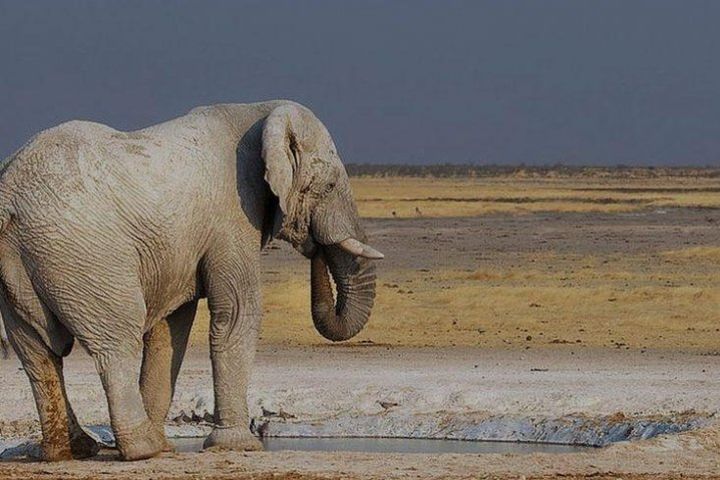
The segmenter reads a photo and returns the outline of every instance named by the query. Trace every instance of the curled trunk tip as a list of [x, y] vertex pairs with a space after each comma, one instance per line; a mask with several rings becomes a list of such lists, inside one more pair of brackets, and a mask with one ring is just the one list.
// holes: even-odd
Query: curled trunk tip
[[[311, 261], [311, 305], [313, 321], [316, 329], [323, 337], [334, 342], [347, 340], [359, 333], [368, 321], [374, 303], [375, 291], [375, 268], [372, 262], [364, 259], [356, 259], [339, 249], [327, 252], [335, 246], [320, 248]], [[337, 289], [337, 298], [335, 298], [330, 280], [331, 273]]]

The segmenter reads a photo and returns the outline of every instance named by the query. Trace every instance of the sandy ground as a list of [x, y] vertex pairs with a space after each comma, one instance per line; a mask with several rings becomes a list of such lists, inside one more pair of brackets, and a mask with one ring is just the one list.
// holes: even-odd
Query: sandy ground
[[[526, 351], [466, 349], [419, 349], [372, 347], [343, 347], [303, 348], [263, 347], [259, 353], [250, 390], [251, 414], [261, 417], [263, 408], [288, 415], [290, 424], [321, 424], [339, 417], [412, 419], [429, 415], [438, 417], [450, 412], [473, 419], [483, 415], [507, 415], [556, 418], [579, 413], [591, 419], [608, 415], [626, 417], [671, 416], [679, 411], [710, 418], [720, 410], [717, 373], [720, 357], [683, 353], [592, 350], [574, 353], [561, 349]], [[415, 455], [305, 452], [169, 454], [157, 459], [130, 464], [109, 461], [116, 454], [110, 450], [94, 460], [57, 464], [29, 463], [7, 460], [0, 463], [0, 478], [263, 478], [254, 475], [276, 473], [281, 478], [483, 478], [480, 474], [511, 478], [536, 475], [659, 474], [711, 474], [720, 471], [720, 433], [708, 429], [617, 444], [590, 453], [511, 455]], [[38, 432], [30, 390], [15, 358], [1, 364], [4, 397], [0, 407], [2, 437]], [[79, 350], [68, 359], [66, 370], [70, 397], [83, 424], [108, 423], [104, 397], [90, 359]], [[195, 409], [200, 397], [211, 406], [209, 361], [206, 352], [196, 348], [186, 360], [170, 417]], [[378, 421], [376, 427], [392, 435], [397, 421]]]

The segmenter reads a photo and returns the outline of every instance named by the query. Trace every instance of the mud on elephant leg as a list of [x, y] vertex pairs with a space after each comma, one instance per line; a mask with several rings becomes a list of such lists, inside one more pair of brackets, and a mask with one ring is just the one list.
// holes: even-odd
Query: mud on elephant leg
[[[177, 377], [184, 357], [197, 306], [197, 301], [192, 301], [183, 305], [177, 310], [153, 327], [144, 337], [143, 360], [140, 379], [140, 390], [147, 415], [160, 431], [164, 431], [164, 423], [174, 394]], [[166, 443], [166, 450], [172, 450], [170, 444]]]
[[100, 446], [80, 426], [68, 400], [64, 383], [62, 358], [50, 350], [31, 327], [3, 312], [5, 321], [13, 324], [8, 330], [10, 340], [23, 365], [28, 376], [36, 403], [43, 435], [41, 446], [44, 461], [55, 461], [86, 458], [97, 454]]
[[40, 362], [40, 366], [32, 376], [31, 384], [40, 415], [43, 434], [42, 450], [44, 459], [50, 461], [60, 460], [72, 458], [77, 459], [87, 458], [96, 455], [99, 450], [99, 445], [80, 426], [67, 398], [62, 369], [62, 359], [49, 352], [48, 356]]
[[215, 448], [250, 451], [262, 449], [262, 443], [250, 432], [247, 399], [247, 388], [255, 352], [262, 311], [259, 292], [257, 262], [249, 255], [243, 256], [231, 247], [208, 257], [205, 282], [208, 293], [208, 302], [211, 313], [210, 341], [215, 403], [215, 427], [204, 443], [204, 448]]

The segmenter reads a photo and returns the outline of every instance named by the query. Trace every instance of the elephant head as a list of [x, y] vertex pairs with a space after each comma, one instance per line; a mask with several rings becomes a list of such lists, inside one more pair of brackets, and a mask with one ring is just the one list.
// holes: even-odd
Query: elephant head
[[[366, 236], [360, 225], [347, 174], [342, 164], [329, 132], [311, 111], [297, 104], [285, 104], [275, 108], [265, 120], [262, 136], [262, 153], [265, 164], [265, 179], [278, 200], [272, 236], [286, 240], [304, 255], [311, 259], [311, 306], [313, 322], [318, 332], [330, 341], [344, 341], [356, 335], [368, 321], [375, 297], [375, 268], [372, 260], [384, 258], [381, 253], [365, 244]], [[337, 290], [337, 300], [335, 300], [330, 281], [331, 274]]]

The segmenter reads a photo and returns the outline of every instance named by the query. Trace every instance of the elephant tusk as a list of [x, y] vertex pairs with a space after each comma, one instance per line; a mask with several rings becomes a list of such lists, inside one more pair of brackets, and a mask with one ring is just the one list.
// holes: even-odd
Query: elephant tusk
[[373, 248], [353, 238], [348, 238], [336, 244], [345, 251], [353, 255], [365, 258], [378, 260], [384, 258], [384, 254]]

